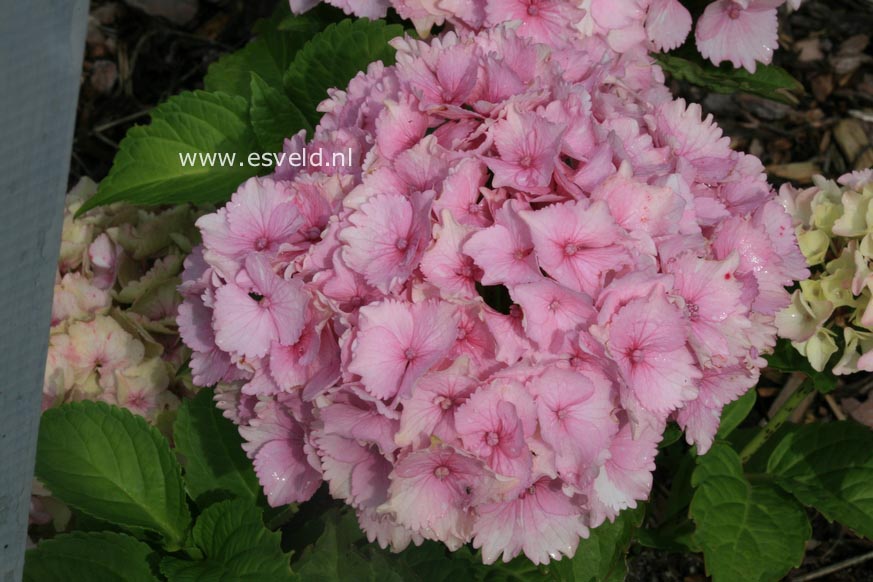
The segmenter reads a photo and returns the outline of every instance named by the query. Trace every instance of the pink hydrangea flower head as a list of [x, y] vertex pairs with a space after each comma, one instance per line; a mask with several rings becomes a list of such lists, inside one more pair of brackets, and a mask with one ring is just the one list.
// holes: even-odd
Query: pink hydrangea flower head
[[[220, 381], [220, 405], [239, 426], [271, 504], [303, 496], [321, 479], [331, 494], [354, 508], [367, 537], [395, 550], [430, 538], [455, 549], [471, 541], [488, 563], [523, 553], [538, 564], [573, 554], [588, 529], [649, 497], [657, 444], [668, 421], [677, 421], [700, 451], [711, 445], [722, 408], [749, 388], [775, 339], [774, 315], [789, 298], [783, 287], [806, 273], [790, 224], [756, 158], [733, 153], [717, 125], [696, 106], [671, 98], [646, 50], [680, 43], [688, 23], [675, 0], [568, 3], [553, 1], [480, 0], [471, 3], [407, 0], [391, 4], [425, 28], [444, 22], [455, 28], [432, 40], [395, 38], [396, 66], [373, 65], [318, 106], [325, 115], [308, 144], [301, 134], [285, 142], [288, 149], [351, 147], [356, 154], [351, 168], [280, 168], [272, 178], [244, 184], [228, 206], [199, 221], [205, 244], [185, 265], [179, 320], [198, 382]], [[268, 233], [271, 243], [258, 250], [253, 233]], [[66, 382], [66, 371], [55, 366], [56, 385]], [[512, 21], [475, 32], [484, 22]], [[307, 487], [292, 495], [290, 482]]]

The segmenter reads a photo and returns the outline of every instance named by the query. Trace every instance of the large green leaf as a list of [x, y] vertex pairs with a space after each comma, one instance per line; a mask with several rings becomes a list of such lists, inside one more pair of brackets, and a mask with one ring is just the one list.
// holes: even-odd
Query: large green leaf
[[[295, 564], [295, 569], [301, 579], [310, 582], [339, 582], [351, 579], [376, 582], [378, 579], [373, 571], [374, 567], [381, 564], [368, 563], [354, 545], [363, 541], [364, 537], [352, 513], [332, 511], [324, 515], [324, 529], [315, 544], [307, 548]], [[399, 581], [400, 577], [394, 577]]]
[[811, 529], [803, 508], [779, 489], [767, 483], [751, 483], [743, 476], [741, 462], [736, 452], [726, 444], [716, 443], [708, 453], [699, 459], [699, 464], [692, 477], [692, 482], [697, 488], [690, 507], [690, 514], [696, 525], [694, 538], [703, 550], [707, 570], [715, 582], [733, 582], [739, 580], [751, 582], [780, 580], [791, 568], [800, 565], [804, 555], [805, 543], [811, 534]]
[[567, 582], [610, 582], [624, 580], [627, 572], [626, 563], [626, 556], [634, 531], [640, 526], [645, 513], [642, 505], [634, 509], [626, 510], [620, 513], [613, 522], [607, 522], [592, 530], [588, 538], [581, 540], [573, 558], [569, 559], [565, 558], [548, 566], [548, 570], [555, 579]]
[[830, 520], [836, 520], [864, 536], [873, 539], [873, 430], [851, 421], [820, 423], [801, 426], [787, 434], [775, 449], [768, 460], [768, 472], [776, 478], [778, 484], [806, 505], [814, 507]]
[[292, 20], [298, 25], [294, 30], [272, 30], [266, 31], [241, 49], [223, 57], [211, 65], [204, 80], [204, 88], [208, 91], [218, 91], [247, 98], [251, 96], [250, 85], [251, 74], [255, 73], [262, 78], [272, 87], [281, 88], [284, 74], [300, 48], [327, 24], [315, 19], [299, 17]]
[[41, 418], [36, 464], [36, 474], [56, 496], [71, 506], [98, 518], [138, 531], [142, 529], [159, 532], [169, 549], [177, 549], [184, 541], [191, 520], [181, 476], [181, 469], [164, 437], [141, 417], [132, 415], [129, 411], [102, 403], [85, 401], [47, 410]]
[[[425, 541], [420, 547], [412, 544], [399, 554], [380, 549], [376, 544], [369, 543], [361, 531], [353, 511], [346, 508], [341, 510], [331, 510], [319, 516], [320, 533], [313, 543], [308, 545], [294, 564], [294, 568], [300, 579], [309, 582], [343, 582], [350, 580], [365, 582], [451, 582], [458, 581], [497, 582], [523, 582], [555, 579], [556, 573], [547, 573], [522, 555], [506, 563], [500, 560], [490, 565], [483, 565], [480, 552], [472, 553], [467, 545], [451, 553], [441, 542]], [[308, 520], [305, 525], [312, 526], [314, 520]]]
[[317, 125], [321, 115], [316, 109], [317, 105], [327, 97], [327, 90], [331, 88], [345, 88], [350, 80], [359, 72], [365, 70], [370, 63], [381, 60], [386, 65], [393, 65], [395, 49], [387, 43], [390, 39], [404, 33], [401, 25], [388, 25], [382, 21], [372, 21], [365, 19], [343, 21], [329, 26], [310, 40], [297, 54], [284, 76], [285, 88], [292, 100], [307, 117], [312, 125]]
[[161, 571], [172, 582], [200, 582], [215, 581], [238, 582], [246, 581], [259, 582], [264, 581], [277, 582], [293, 579], [289, 564], [290, 556], [281, 550], [281, 532], [270, 532], [263, 524], [260, 510], [248, 501], [234, 500], [221, 502], [209, 506], [199, 517], [192, 533], [193, 542], [203, 554], [203, 559], [194, 561], [167, 556], [161, 562]]
[[411, 545], [399, 554], [380, 549], [377, 545], [368, 543], [358, 524], [354, 512], [347, 509], [331, 510], [320, 515], [321, 531], [316, 540], [304, 550], [294, 566], [300, 580], [308, 582], [343, 582], [350, 580], [365, 582], [450, 582], [468, 580], [499, 582], [503, 580], [526, 580], [517, 576], [536, 569], [529, 561], [520, 567], [517, 559], [514, 563], [485, 566], [481, 563], [481, 558], [472, 554], [466, 546], [454, 552], [449, 552], [444, 545], [436, 542], [426, 541], [420, 546]]
[[[143, 205], [222, 202], [246, 179], [256, 174], [259, 168], [246, 164], [247, 156], [257, 148], [257, 141], [249, 120], [248, 103], [243, 97], [197, 91], [182, 93], [173, 97], [153, 110], [150, 125], [133, 127], [122, 141], [108, 177], [101, 182], [97, 193], [82, 206], [80, 213], [99, 205], [122, 201]], [[194, 158], [192, 163], [183, 163], [185, 157], [199, 154], [234, 154], [234, 159], [222, 164], [216, 160], [210, 162]]]
[[251, 463], [241, 448], [242, 441], [233, 423], [224, 418], [213, 402], [213, 390], [203, 388], [195, 398], [184, 402], [178, 412], [174, 427], [175, 450], [183, 456], [184, 478], [189, 493], [193, 499], [201, 499], [205, 494], [226, 492], [252, 503], [258, 497], [259, 485]]
[[722, 412], [717, 437], [720, 438], [725, 438], [745, 420], [757, 400], [757, 393], [755, 389], [752, 389], [738, 399], [725, 406]]
[[306, 129], [312, 136], [313, 129], [303, 114], [281, 90], [272, 87], [253, 71], [251, 75], [251, 96], [250, 117], [253, 128], [262, 152], [278, 152], [282, 150], [284, 139], [295, 134], [302, 129]]
[[336, 8], [323, 4], [300, 15], [292, 15], [288, 2], [278, 2], [271, 16], [258, 20], [252, 28], [255, 38], [244, 47], [224, 56], [210, 66], [204, 81], [204, 88], [209, 91], [217, 91], [250, 98], [250, 74], [254, 73], [266, 80], [272, 87], [281, 88], [283, 76], [298, 50], [304, 46], [306, 42], [332, 22], [340, 21], [344, 15]]
[[803, 94], [803, 86], [786, 71], [780, 67], [758, 63], [755, 73], [750, 73], [742, 68], [735, 68], [728, 65], [717, 67], [695, 55], [684, 58], [675, 54], [655, 54], [654, 57], [664, 70], [675, 77], [720, 93], [745, 92], [788, 104], [797, 104], [798, 100], [795, 94]]
[[64, 582], [74, 580], [91, 580], [105, 582], [157, 582], [149, 567], [148, 558], [152, 551], [150, 547], [128, 535], [108, 532], [73, 532], [42, 541], [37, 547], [26, 552], [23, 582]]

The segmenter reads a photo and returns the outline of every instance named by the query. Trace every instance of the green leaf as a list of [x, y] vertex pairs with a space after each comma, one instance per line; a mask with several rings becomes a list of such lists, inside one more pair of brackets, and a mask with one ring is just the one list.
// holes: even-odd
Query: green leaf
[[126, 410], [98, 402], [88, 401], [68, 404], [48, 410], [42, 416], [39, 433], [35, 475], [59, 498], [71, 506], [100, 519], [119, 524], [135, 531], [142, 529], [159, 532], [169, 549], [177, 549], [184, 541], [191, 520], [181, 479], [181, 469], [164, 437], [143, 419]]
[[777, 484], [792, 494], [804, 504], [815, 508], [830, 520], [836, 520], [865, 537], [873, 539], [873, 430], [851, 421], [829, 423], [818, 423], [801, 426], [790, 432], [774, 450], [768, 461], [768, 472], [775, 477]]
[[157, 580], [150, 570], [148, 558], [152, 551], [150, 547], [128, 535], [108, 532], [73, 532], [42, 541], [37, 547], [26, 552], [23, 582], [63, 582], [73, 580], [91, 580], [105, 582], [153, 582]]
[[[100, 184], [98, 192], [83, 205], [79, 213], [99, 205], [122, 201], [143, 205], [223, 202], [246, 179], [255, 174], [258, 169], [245, 163], [246, 158], [258, 145], [249, 120], [248, 104], [242, 97], [197, 91], [181, 93], [155, 108], [150, 125], [133, 127], [123, 139], [108, 176]], [[235, 154], [235, 159], [230, 164], [210, 163], [201, 164], [199, 160], [183, 166], [182, 157], [198, 153], [209, 154], [218, 153]]]
[[745, 419], [756, 403], [757, 393], [755, 389], [751, 389], [738, 399], [725, 406], [722, 412], [719, 428], [717, 434], [717, 438], [725, 438], [733, 432]]
[[306, 129], [311, 136], [314, 130], [303, 114], [291, 101], [285, 94], [267, 84], [263, 79], [253, 72], [251, 76], [251, 96], [250, 119], [262, 152], [281, 152], [285, 138], [293, 135], [302, 129]]
[[590, 530], [589, 538], [580, 540], [578, 548], [572, 559], [565, 558], [548, 566], [548, 572], [559, 580], [570, 582], [608, 582], [624, 580], [626, 573], [626, 556], [634, 531], [641, 525], [645, 511], [641, 504], [635, 509], [622, 511], [611, 524], [607, 521], [598, 527]]
[[191, 561], [169, 556], [161, 560], [161, 571], [172, 582], [237, 581], [249, 581], [253, 582], [291, 580], [292, 574], [289, 564], [290, 556], [281, 550], [281, 532], [270, 532], [263, 524], [260, 509], [243, 500], [231, 500], [210, 505], [199, 517], [192, 533], [193, 542], [203, 554], [203, 560]]
[[653, 529], [643, 528], [637, 531], [635, 535], [635, 541], [643, 546], [658, 549], [663, 551], [683, 553], [700, 551], [693, 539], [694, 525], [690, 520], [684, 520], [672, 524]]
[[327, 97], [327, 90], [335, 87], [344, 88], [357, 73], [366, 69], [371, 62], [381, 60], [386, 66], [394, 63], [395, 49], [388, 44], [389, 40], [404, 33], [401, 25], [388, 25], [381, 21], [372, 21], [365, 19], [343, 20], [328, 27], [309, 41], [297, 54], [284, 76], [285, 88], [292, 100], [307, 117], [312, 125], [317, 125], [321, 115], [316, 109], [317, 105]]
[[260, 35], [243, 48], [223, 57], [211, 65], [204, 80], [204, 88], [211, 92], [220, 92], [243, 97], [247, 99], [251, 96], [250, 86], [251, 74], [255, 73], [273, 87], [281, 89], [284, 74], [297, 52], [315, 35], [328, 24], [319, 18], [303, 16], [291, 17], [278, 23], [273, 26], [287, 26], [286, 31], [264, 25]]
[[353, 549], [354, 544], [365, 539], [352, 513], [348, 512], [341, 513], [333, 511], [325, 515], [323, 532], [314, 545], [307, 548], [295, 565], [295, 569], [300, 579], [309, 582], [339, 582], [352, 579], [363, 581], [375, 580], [372, 570], [373, 564], [368, 564], [361, 554]]
[[729, 65], [715, 66], [696, 55], [685, 58], [672, 54], [655, 54], [654, 58], [666, 72], [674, 77], [706, 88], [719, 93], [745, 92], [788, 104], [795, 104], [799, 102], [795, 94], [803, 94], [803, 85], [780, 67], [758, 63], [754, 75], [742, 68], [735, 68]]
[[[492, 572], [496, 569], [482, 564], [481, 558], [470, 553], [469, 549], [465, 546], [454, 552], [450, 552], [443, 544], [431, 541], [426, 541], [420, 546], [411, 545], [398, 555], [396, 562], [400, 562], [400, 567], [396, 570], [403, 575], [404, 582], [420, 581], [425, 582], [453, 582], [463, 580], [482, 580], [490, 567]], [[512, 563], [506, 565], [499, 563], [498, 567], [503, 566], [515, 572]], [[384, 552], [371, 544], [370, 552]]]
[[828, 371], [818, 372], [812, 367], [809, 361], [792, 346], [790, 341], [783, 339], [779, 339], [773, 353], [766, 357], [769, 367], [785, 372], [800, 372], [809, 377], [817, 391], [824, 393], [828, 393], [834, 390], [837, 384], [836, 376]]
[[277, 7], [277, 12], [283, 10], [288, 13], [273, 22], [277, 23], [274, 29], [290, 32], [296, 34], [307, 34], [309, 39], [330, 24], [342, 21], [347, 17], [343, 11], [326, 3], [322, 3], [302, 14], [291, 14], [288, 5]]
[[804, 555], [805, 543], [812, 533], [803, 508], [777, 488], [768, 483], [751, 483], [744, 478], [739, 457], [735, 451], [726, 444], [716, 443], [707, 454], [699, 458], [699, 464], [693, 475], [692, 484], [697, 487], [690, 509], [690, 514], [696, 525], [694, 538], [703, 550], [707, 572], [713, 577], [714, 582], [743, 580], [751, 582], [780, 580], [792, 567], [800, 565]]
[[694, 493], [691, 480], [695, 466], [696, 457], [690, 454], [685, 453], [671, 475], [672, 481], [667, 499], [666, 505], [663, 509], [663, 521], [684, 520], [687, 516], [687, 511]]
[[259, 485], [251, 463], [241, 448], [242, 440], [234, 424], [223, 416], [213, 403], [213, 389], [201, 389], [194, 399], [186, 400], [178, 411], [173, 432], [177, 452], [183, 454], [184, 476], [189, 494], [196, 500], [202, 500], [204, 494], [224, 491], [253, 503], [258, 497]]
[[664, 449], [677, 442], [683, 437], [683, 430], [674, 422], [667, 423], [667, 425], [663, 433], [662, 438], [658, 445], [658, 449]]
[[[322, 531], [313, 544], [307, 546], [293, 566], [300, 579], [309, 582], [344, 582], [349, 579], [358, 582], [450, 582], [462, 580], [470, 580], [498, 582], [504, 580], [528, 580], [515, 577], [536, 568], [528, 560], [526, 564], [520, 564], [521, 560], [514, 560], [509, 564], [482, 565], [480, 556], [474, 556], [466, 546], [450, 553], [443, 544], [426, 540], [421, 546], [411, 545], [398, 555], [381, 549], [377, 545], [368, 543], [359, 526], [354, 512], [345, 508], [341, 510], [329, 510], [318, 517]], [[313, 520], [307, 520], [306, 526], [316, 525]]]

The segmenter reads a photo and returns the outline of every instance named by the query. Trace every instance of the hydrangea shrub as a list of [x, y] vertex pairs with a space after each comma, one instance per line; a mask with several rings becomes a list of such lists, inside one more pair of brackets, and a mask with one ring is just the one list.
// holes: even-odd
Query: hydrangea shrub
[[[403, 26], [364, 19], [335, 23], [338, 11], [323, 6], [297, 18], [281, 10], [256, 26], [257, 38], [211, 67], [201, 91], [174, 96], [153, 111], [151, 124], [130, 130], [99, 193], [69, 210], [87, 218], [63, 243], [88, 285], [69, 278], [55, 317], [110, 318], [142, 345], [143, 358], [159, 358], [141, 332], [158, 341], [175, 367], [185, 359], [167, 314], [181, 259], [197, 236], [187, 206], [158, 214], [114, 206], [115, 218], [83, 211], [118, 200], [141, 204], [228, 203], [196, 221], [204, 242], [185, 258], [178, 321], [196, 384], [209, 387], [181, 403], [169, 438], [142, 416], [120, 407], [117, 369], [99, 357], [70, 391], [55, 389], [64, 374], [50, 375], [51, 404], [41, 419], [35, 474], [74, 512], [73, 531], [43, 540], [26, 555], [25, 579], [54, 580], [108, 575], [139, 580], [241, 579], [342, 581], [359, 577], [411, 580], [600, 580], [621, 578], [630, 544], [700, 553], [714, 581], [779, 580], [802, 562], [811, 532], [810, 509], [872, 539], [873, 432], [848, 420], [799, 426], [785, 422], [806, 395], [834, 389], [834, 374], [816, 371], [783, 340], [769, 356], [780, 321], [796, 300], [784, 287], [809, 274], [794, 233], [805, 251], [831, 209], [805, 220], [804, 194], [786, 189], [777, 199], [757, 159], [731, 150], [727, 139], [697, 105], [672, 99], [650, 53], [683, 41], [690, 28], [677, 2], [490, 2], [466, 4], [482, 26], [453, 23], [465, 4], [423, 5], [422, 24], [443, 26], [429, 42], [399, 37]], [[179, 172], [178, 153], [281, 149], [287, 154], [318, 151], [335, 167], [282, 167], [259, 179], [255, 168], [208, 168]], [[808, 376], [762, 426], [754, 384], [766, 359], [772, 367]], [[770, 30], [769, 11], [782, 2], [737, 2], [713, 2], [693, 14], [699, 28], [710, 8], [726, 30], [754, 13], [764, 16], [749, 32]], [[694, 73], [717, 81], [717, 89], [755, 90], [750, 72], [711, 67]], [[844, 205], [840, 220], [857, 226], [865, 186], [846, 182], [858, 195], [820, 197]], [[683, 57], [652, 55], [675, 78], [693, 77]], [[828, 255], [811, 267], [821, 281], [847, 266]], [[860, 309], [843, 306], [825, 327], [835, 331]], [[140, 351], [121, 341], [124, 371]], [[786, 79], [769, 77], [765, 97]], [[132, 228], [140, 232], [133, 245], [122, 236]], [[653, 487], [653, 469], [669, 477]], [[774, 73], [760, 64], [754, 77]], [[386, 5], [371, 3], [374, 18]]]
[[249, 179], [225, 207], [197, 220], [204, 242], [186, 261], [179, 322], [181, 335], [191, 349], [194, 382], [219, 385], [219, 405], [237, 423], [271, 505], [306, 501], [325, 480], [332, 495], [353, 505], [369, 538], [396, 549], [431, 538], [456, 548], [472, 540], [486, 562], [523, 553], [536, 564], [574, 552], [580, 536], [650, 495], [657, 445], [668, 421], [677, 421], [702, 454], [713, 442], [722, 408], [754, 385], [775, 338], [774, 314], [790, 302], [784, 287], [808, 275], [789, 217], [777, 200], [756, 158], [733, 151], [711, 118], [703, 118], [699, 106], [672, 99], [646, 53], [616, 53], [601, 34], [572, 44], [543, 33], [538, 41], [499, 26], [482, 33], [448, 33], [429, 42], [398, 38], [396, 67], [375, 64], [319, 106], [325, 115], [308, 143], [302, 133], [286, 141], [286, 154], [321, 148], [326, 158], [349, 149], [355, 154], [351, 166], [279, 168], [272, 177]]

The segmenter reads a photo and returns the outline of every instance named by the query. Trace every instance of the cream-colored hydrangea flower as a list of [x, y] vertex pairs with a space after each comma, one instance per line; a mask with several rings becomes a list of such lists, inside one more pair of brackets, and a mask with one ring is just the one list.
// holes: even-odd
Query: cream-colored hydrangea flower
[[780, 191], [780, 200], [794, 219], [799, 245], [813, 274], [794, 291], [791, 305], [775, 316], [781, 336], [788, 338], [799, 352], [808, 358], [813, 368], [822, 372], [834, 354], [840, 353], [833, 373], [840, 375], [873, 370], [873, 303], [870, 299], [873, 288], [873, 272], [871, 268], [873, 251], [873, 169], [844, 175], [835, 182], [819, 176], [814, 179], [814, 187], [799, 190], [785, 184]]
[[86, 178], [79, 182], [67, 196], [52, 315], [52, 328], [45, 375], [43, 407], [48, 408], [72, 400], [94, 399], [122, 406], [156, 424], [167, 424], [160, 419], [172, 414], [188, 387], [176, 377], [186, 357], [175, 324], [175, 315], [180, 299], [176, 290], [183, 259], [198, 239], [194, 223], [198, 215], [191, 207], [180, 206], [160, 211], [145, 210], [122, 204], [96, 208], [80, 217], [74, 216], [84, 202], [97, 191], [97, 184]]

